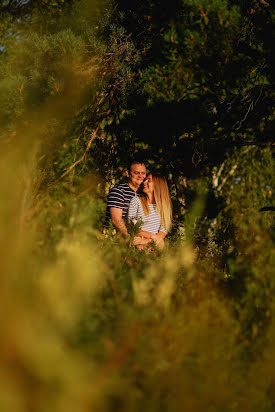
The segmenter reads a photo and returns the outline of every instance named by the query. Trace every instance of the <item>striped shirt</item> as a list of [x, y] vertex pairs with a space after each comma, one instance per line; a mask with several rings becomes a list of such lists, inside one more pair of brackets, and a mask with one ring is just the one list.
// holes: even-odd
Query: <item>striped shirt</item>
[[104, 227], [109, 227], [111, 217], [110, 210], [111, 207], [122, 209], [123, 213], [122, 212], [122, 217], [126, 222], [127, 218], [127, 214], [129, 206], [130, 201], [132, 198], [137, 196], [136, 192], [126, 183], [122, 183], [115, 186], [110, 190], [107, 199], [107, 204], [104, 225]]
[[138, 221], [142, 221], [141, 228], [143, 230], [155, 234], [159, 232], [162, 232], [166, 234], [166, 230], [161, 223], [160, 217], [156, 209], [156, 204], [149, 204], [150, 211], [149, 215], [145, 215], [142, 206], [140, 199], [136, 196], [131, 199], [128, 214], [128, 221], [132, 221], [134, 218]]

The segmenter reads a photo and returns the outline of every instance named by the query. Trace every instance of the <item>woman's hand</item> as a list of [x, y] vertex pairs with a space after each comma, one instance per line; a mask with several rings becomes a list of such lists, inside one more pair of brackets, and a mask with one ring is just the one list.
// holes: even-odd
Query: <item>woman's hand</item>
[[146, 232], [146, 237], [141, 236], [143, 235], [135, 236], [132, 242], [132, 244], [139, 248], [139, 249], [142, 248], [142, 249], [148, 245], [149, 245], [150, 242], [154, 242], [156, 246], [160, 249], [163, 249], [164, 247], [164, 240], [165, 234], [163, 237], [162, 233], [156, 234], [154, 234], [150, 233], [150, 237], [148, 236], [150, 232]]
[[132, 244], [136, 246], [136, 247], [141, 246], [145, 246], [145, 247], [150, 244], [148, 243], [154, 242], [156, 246], [160, 249], [163, 249], [164, 247], [164, 239], [161, 237], [153, 234], [152, 237], [153, 238], [145, 238], [137, 236], [133, 238]]
[[138, 236], [134, 237], [134, 238], [132, 242], [132, 244], [136, 246], [139, 245], [146, 245], [152, 241], [153, 240], [149, 238], [145, 238]]
[[152, 236], [154, 236], [152, 233], [145, 231], [142, 230], [136, 234], [137, 237], [148, 238], [152, 239]]

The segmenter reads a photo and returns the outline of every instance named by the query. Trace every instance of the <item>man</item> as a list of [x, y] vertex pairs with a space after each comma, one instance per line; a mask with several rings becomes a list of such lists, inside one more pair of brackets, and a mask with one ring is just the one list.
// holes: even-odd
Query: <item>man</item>
[[127, 216], [130, 201], [133, 197], [137, 195], [137, 192], [140, 186], [146, 177], [146, 167], [144, 163], [136, 160], [132, 160], [129, 164], [126, 174], [128, 178], [128, 182], [116, 185], [110, 191], [107, 198], [107, 205], [105, 218], [104, 227], [108, 227], [111, 220], [115, 227], [125, 236], [130, 236], [127, 230], [125, 223]]

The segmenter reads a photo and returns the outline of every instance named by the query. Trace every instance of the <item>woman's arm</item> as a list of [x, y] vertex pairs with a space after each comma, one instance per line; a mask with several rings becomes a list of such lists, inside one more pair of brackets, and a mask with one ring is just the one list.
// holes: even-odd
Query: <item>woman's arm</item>
[[157, 246], [161, 249], [163, 249], [164, 245], [164, 238], [166, 237], [166, 233], [162, 232], [158, 232], [156, 235], [156, 239], [154, 240]]
[[159, 230], [160, 231], [156, 234], [156, 238], [155, 242], [158, 247], [162, 249], [164, 246], [164, 238], [166, 237], [166, 233], [167, 234], [165, 229], [163, 225], [161, 223]]
[[162, 239], [164, 239], [166, 237], [166, 233], [159, 231], [161, 232], [159, 232], [155, 235]]

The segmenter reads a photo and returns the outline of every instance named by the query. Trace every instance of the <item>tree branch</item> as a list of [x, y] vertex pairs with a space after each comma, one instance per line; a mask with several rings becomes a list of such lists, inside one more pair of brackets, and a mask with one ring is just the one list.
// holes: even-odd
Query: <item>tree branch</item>
[[97, 127], [91, 135], [91, 137], [86, 147], [84, 152], [81, 157], [70, 166], [56, 181], [51, 184], [50, 184], [48, 188], [50, 188], [60, 181], [62, 179], [69, 173], [80, 163], [84, 160], [89, 150], [92, 143], [95, 139], [96, 138], [99, 127], [99, 123]]

